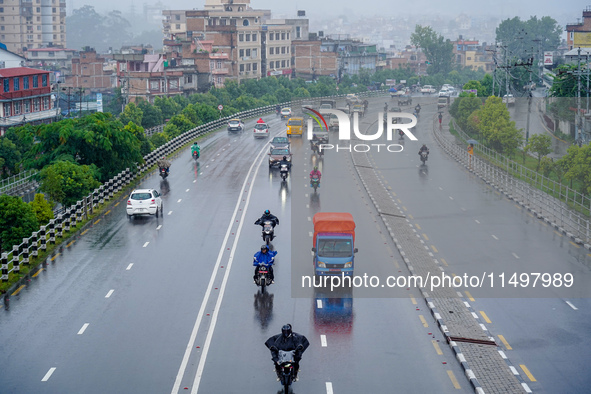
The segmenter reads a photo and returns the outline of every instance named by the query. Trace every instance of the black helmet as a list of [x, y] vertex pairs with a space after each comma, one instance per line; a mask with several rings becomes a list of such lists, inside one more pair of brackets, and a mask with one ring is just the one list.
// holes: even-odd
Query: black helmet
[[287, 156], [283, 156], [283, 160], [287, 160]]
[[270, 214], [270, 211], [269, 210], [265, 210], [264, 213], [264, 214], [268, 214], [266, 215]]
[[289, 324], [287, 324], [282, 327], [282, 334], [284, 338], [289, 338], [292, 334], [292, 326]]
[[269, 249], [267, 245], [265, 244], [264, 243], [261, 247], [261, 251], [267, 250], [268, 251]]

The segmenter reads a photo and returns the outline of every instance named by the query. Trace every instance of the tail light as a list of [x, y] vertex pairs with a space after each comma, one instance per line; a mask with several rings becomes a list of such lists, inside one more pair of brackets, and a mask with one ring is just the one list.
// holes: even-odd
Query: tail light
[[128, 200], [127, 203], [127, 205], [132, 205], [131, 200]]
[[151, 202], [151, 204], [155, 204], [155, 199], [152, 199]]

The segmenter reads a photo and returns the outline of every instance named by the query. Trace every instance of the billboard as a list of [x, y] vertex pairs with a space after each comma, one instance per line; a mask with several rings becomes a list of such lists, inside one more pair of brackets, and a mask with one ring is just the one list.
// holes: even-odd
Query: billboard
[[553, 64], [553, 52], [549, 51], [545, 51], [547, 52], [544, 52], [544, 66], [552, 66]]
[[591, 33], [581, 32], [574, 32], [574, 38], [573, 47], [591, 47]]

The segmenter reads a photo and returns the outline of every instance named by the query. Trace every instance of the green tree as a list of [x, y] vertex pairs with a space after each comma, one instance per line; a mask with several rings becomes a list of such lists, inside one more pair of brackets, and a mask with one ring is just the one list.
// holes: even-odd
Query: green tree
[[459, 97], [455, 99], [450, 108], [450, 113], [456, 120], [456, 121], [462, 130], [467, 131], [468, 125], [468, 119], [473, 112], [481, 108], [482, 102], [480, 98], [474, 97]]
[[132, 122], [130, 122], [124, 126], [124, 132], [132, 134], [137, 138], [140, 143], [140, 150], [141, 156], [144, 156], [151, 152], [154, 148], [151, 142], [147, 138], [143, 127]]
[[21, 244], [24, 238], [30, 237], [32, 233], [40, 227], [32, 207], [20, 198], [6, 195], [0, 195], [0, 250], [7, 251], [12, 250], [12, 246]]
[[137, 125], [142, 125], [142, 121], [143, 113], [142, 109], [137, 106], [133, 103], [128, 103], [125, 107], [123, 112], [119, 115], [119, 119], [124, 126], [130, 122], [132, 122]]
[[165, 121], [166, 120], [170, 119], [175, 115], [179, 113], [183, 108], [175, 101], [169, 98], [165, 97], [156, 97], [154, 100], [154, 106], [158, 107], [160, 110]]
[[160, 132], [162, 133], [156, 133], [152, 135], [149, 139], [149, 140], [154, 147], [155, 149], [160, 147], [168, 142], [169, 138], [168, 134], [164, 132]]
[[452, 70], [454, 57], [453, 50], [453, 43], [448, 39], [444, 39], [443, 35], [438, 35], [430, 26], [424, 27], [420, 25], [416, 25], [414, 33], [411, 34], [411, 43], [421, 48], [425, 54], [430, 65], [427, 69], [428, 74], [432, 75], [440, 73], [448, 73]]
[[39, 224], [43, 225], [49, 222], [49, 220], [53, 219], [54, 217], [51, 204], [46, 200], [43, 194], [37, 193], [34, 198], [34, 200], [29, 203], [33, 210]]
[[50, 196], [51, 200], [58, 202], [67, 207], [71, 206], [84, 197], [88, 195], [91, 191], [100, 186], [100, 182], [95, 178], [98, 174], [96, 166], [79, 165], [75, 163], [67, 161], [59, 161], [40, 170], [41, 185], [40, 190]]
[[529, 151], [536, 153], [538, 158], [538, 163], [536, 169], [537, 172], [539, 170], [542, 157], [548, 155], [551, 151], [551, 138], [549, 135], [541, 134], [533, 134], [529, 139], [528, 143], [525, 148]]
[[91, 46], [97, 48], [97, 43], [102, 45], [101, 41], [96, 32], [104, 31], [104, 17], [95, 11], [94, 6], [86, 5], [78, 9], [74, 9], [71, 16], [66, 17], [66, 30], [68, 34], [68, 46], [74, 49], [80, 49], [86, 46]]
[[5, 136], [0, 137], [0, 172], [3, 177], [7, 177], [15, 174], [19, 172], [19, 165], [21, 158], [21, 154], [18, 150], [17, 146], [8, 138]]
[[141, 126], [147, 129], [161, 125], [165, 122], [160, 108], [147, 102], [142, 100], [138, 103], [138, 107], [143, 113]]
[[550, 173], [554, 170], [555, 164], [551, 158], [547, 157], [542, 157], [541, 161], [539, 166], [540, 170], [545, 177], [549, 177]]
[[491, 95], [479, 111], [475, 115], [478, 119], [478, 129], [482, 135], [488, 142], [491, 147], [501, 153], [513, 154], [521, 144], [523, 139], [522, 132], [515, 127], [515, 122], [510, 120], [510, 114], [505, 105], [500, 98]]
[[[570, 167], [566, 172], [564, 177], [568, 180], [578, 181], [579, 185], [579, 191], [584, 195], [591, 194], [591, 145], [587, 144], [579, 148], [578, 146], [571, 151], [574, 152]], [[571, 153], [570, 147], [567, 153]]]
[[176, 126], [181, 134], [197, 126], [188, 118], [183, 114], [179, 114], [172, 117], [163, 130], [168, 133], [171, 138], [174, 138], [171, 133], [166, 129], [172, 125]]

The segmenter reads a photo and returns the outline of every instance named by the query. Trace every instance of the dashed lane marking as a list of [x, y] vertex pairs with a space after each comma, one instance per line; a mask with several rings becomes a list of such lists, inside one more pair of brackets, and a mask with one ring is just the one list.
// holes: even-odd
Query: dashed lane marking
[[112, 289], [106, 294], [105, 298], [111, 298], [109, 297], [113, 294], [114, 290], [115, 289]]
[[436, 340], [432, 340], [432, 343], [434, 347], [437, 354], [439, 355], [443, 355], [443, 353]]
[[436, 247], [432, 245], [431, 246], [432, 250], [436, 253], [438, 253], [438, 251]]
[[149, 241], [145, 242], [145, 244], [143, 246], [144, 248], [148, 246], [150, 242]]
[[334, 394], [332, 384], [331, 382], [326, 382], [326, 393], [329, 394]]
[[317, 303], [317, 308], [320, 309], [324, 308], [323, 307], [323, 305], [322, 300], [317, 300], [316, 305]]
[[465, 293], [467, 296], [469, 300], [474, 302], [475, 300], [472, 296], [470, 292], [469, 291], [465, 291]]
[[85, 323], [78, 332], [77, 334], [80, 335], [82, 335], [85, 331], [89, 325], [89, 323]]
[[321, 345], [323, 347], [327, 347], [327, 344], [326, 335], [320, 335]]
[[170, 211], [169, 210], [168, 215], [170, 215], [174, 212], [172, 211]]
[[478, 224], [480, 224], [480, 221], [475, 219], [475, 222]]
[[411, 302], [414, 304], [412, 305], [417, 305], [417, 302], [415, 298], [411, 295], [409, 295], [411, 299]]
[[54, 261], [54, 259], [58, 257], [61, 253], [57, 253], [57, 254], [53, 256], [53, 257], [49, 260]]
[[158, 225], [156, 229], [157, 230], [161, 229], [162, 227], [162, 225]]
[[533, 382], [537, 381], [526, 366], [524, 364], [520, 364], [521, 369], [522, 369], [527, 377]]
[[183, 200], [181, 199], [180, 199], [176, 202], [179, 203]]
[[565, 301], [572, 309], [577, 310], [578, 310], [578, 308], [574, 306], [571, 302], [567, 301]]
[[499, 338], [506, 348], [508, 350], [512, 350], [512, 348], [504, 337], [503, 335], [498, 335]]
[[418, 228], [417, 229], [421, 230], [421, 229], [420, 225], [416, 224], [414, 225]]
[[447, 373], [455, 389], [461, 389], [461, 387], [457, 379], [454, 374], [451, 370], [447, 370]]
[[516, 253], [512, 253], [513, 256], [517, 259], [519, 259], [519, 257]]
[[101, 221], [100, 217], [99, 219], [98, 219], [92, 224], [96, 224], [95, 225]]
[[130, 270], [132, 268], [133, 264], [134, 263], [130, 263], [127, 267], [126, 270]]
[[420, 318], [421, 322], [425, 328], [428, 328], [429, 326], [424, 316], [423, 315], [419, 315], [419, 320]]
[[484, 311], [480, 311], [481, 316], [482, 316], [486, 323], [491, 324], [492, 322], [488, 317]]
[[42, 379], [41, 381], [44, 382], [48, 380], [50, 380], [49, 379], [56, 369], [56, 367], [53, 367], [49, 369], [49, 370]]
[[15, 296], [24, 288], [25, 288], [26, 285], [22, 285], [16, 289], [16, 290], [10, 295]]
[[41, 273], [41, 271], [45, 270], [42, 268], [41, 268], [36, 272], [36, 273], [31, 276], [36, 277]]
[[490, 235], [496, 240], [500, 239], [494, 235]]

